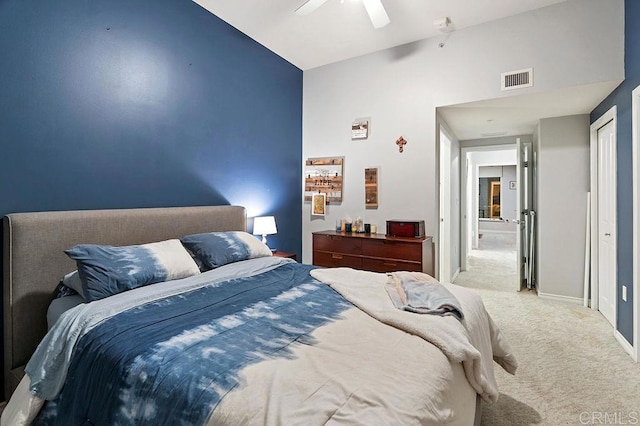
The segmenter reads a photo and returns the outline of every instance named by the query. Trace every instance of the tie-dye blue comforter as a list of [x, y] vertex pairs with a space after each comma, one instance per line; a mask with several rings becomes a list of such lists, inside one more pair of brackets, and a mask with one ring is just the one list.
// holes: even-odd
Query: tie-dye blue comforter
[[[205, 424], [216, 406], [239, 382], [238, 372], [247, 366], [269, 359], [291, 357], [289, 346], [294, 342], [313, 343], [309, 334], [318, 327], [338, 319], [342, 312], [353, 306], [331, 288], [314, 280], [308, 273], [313, 267], [290, 262], [282, 262], [271, 269], [253, 276], [218, 280], [180, 293], [132, 307], [101, 321], [78, 339], [69, 362], [63, 389], [55, 400], [47, 403], [35, 423], [72, 425], [87, 424], [149, 425], [172, 424]], [[38, 368], [32, 367], [32, 391], [46, 395], [49, 377], [34, 381]]]

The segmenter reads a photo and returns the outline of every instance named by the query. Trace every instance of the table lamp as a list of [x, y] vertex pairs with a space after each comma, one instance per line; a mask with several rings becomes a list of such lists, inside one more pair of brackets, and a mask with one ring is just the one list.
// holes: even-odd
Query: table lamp
[[277, 230], [274, 216], [264, 216], [260, 217], [255, 217], [254, 220], [253, 235], [262, 235], [262, 242], [267, 246], [267, 240], [266, 236], [269, 235], [276, 234]]

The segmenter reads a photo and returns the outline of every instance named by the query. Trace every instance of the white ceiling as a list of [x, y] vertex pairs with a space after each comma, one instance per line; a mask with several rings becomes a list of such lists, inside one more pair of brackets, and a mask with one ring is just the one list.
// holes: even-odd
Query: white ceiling
[[[562, 2], [567, 0], [382, 0], [392, 23], [381, 29], [374, 29], [360, 0], [330, 0], [309, 15], [299, 15], [294, 12], [305, 0], [192, 0], [301, 69], [306, 70], [414, 41], [443, 35], [434, 25], [434, 21], [448, 16], [456, 30]], [[461, 105], [444, 107], [439, 110], [459, 140], [485, 138], [490, 134], [508, 136], [532, 133], [539, 118], [588, 113], [615, 88], [615, 84], [606, 83], [559, 90], [555, 92], [503, 98]]]
[[236, 28], [303, 70], [307, 70], [316, 67], [441, 34], [434, 26], [434, 20], [449, 16], [455, 29], [459, 29], [472, 26], [561, 2], [567, 0], [382, 0], [392, 23], [383, 28], [374, 30], [361, 0], [330, 0], [309, 15], [300, 16], [293, 11], [305, 0], [193, 0], [203, 7]]

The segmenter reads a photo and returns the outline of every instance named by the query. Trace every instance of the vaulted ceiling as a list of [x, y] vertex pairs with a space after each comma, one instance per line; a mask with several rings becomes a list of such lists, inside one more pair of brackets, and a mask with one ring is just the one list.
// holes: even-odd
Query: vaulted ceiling
[[[294, 11], [307, 0], [193, 0], [198, 4], [301, 69], [306, 70], [425, 38], [445, 36], [434, 22], [446, 17], [451, 21], [450, 32], [559, 3], [567, 0], [381, 0], [391, 21], [384, 28], [374, 29], [361, 0], [327, 0], [311, 14], [301, 16]], [[443, 107], [438, 109], [460, 140], [507, 135], [531, 134], [540, 118], [589, 113], [618, 83], [603, 83], [594, 85], [562, 89], [549, 93], [509, 97], [461, 105]]]

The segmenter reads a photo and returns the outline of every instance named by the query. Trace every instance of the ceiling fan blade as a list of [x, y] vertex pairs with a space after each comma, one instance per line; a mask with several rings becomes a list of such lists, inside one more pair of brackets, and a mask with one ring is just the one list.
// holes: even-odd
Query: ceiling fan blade
[[309, 14], [314, 11], [325, 3], [328, 0], [308, 0], [300, 6], [294, 12], [300, 15], [305, 15]]
[[375, 29], [377, 29], [384, 27], [391, 22], [385, 10], [381, 0], [362, 0], [366, 10]]

